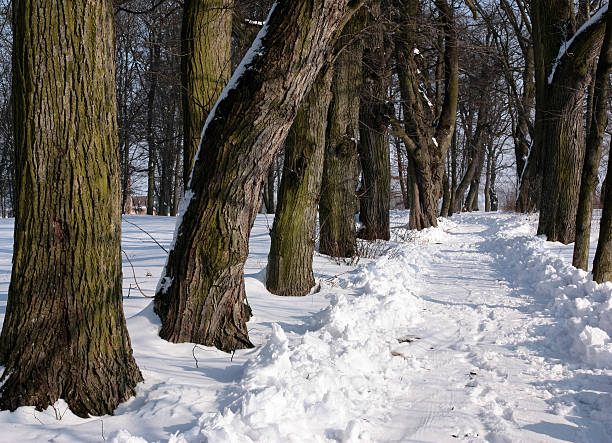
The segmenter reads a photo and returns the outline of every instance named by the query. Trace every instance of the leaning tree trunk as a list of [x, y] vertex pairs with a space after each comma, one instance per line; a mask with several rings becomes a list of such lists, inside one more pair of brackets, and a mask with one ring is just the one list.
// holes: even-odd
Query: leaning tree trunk
[[206, 118], [229, 79], [231, 72], [231, 41], [233, 0], [185, 0], [183, 10], [183, 20], [181, 34], [182, 55], [181, 60], [181, 72], [184, 136], [183, 153], [183, 179], [186, 190]]
[[390, 201], [390, 164], [389, 137], [387, 129], [388, 119], [383, 118], [388, 112], [385, 105], [387, 94], [387, 82], [383, 32], [383, 26], [381, 22], [381, 8], [380, 1], [371, 2], [370, 9], [372, 24], [369, 28], [363, 53], [363, 71], [359, 118], [359, 126], [360, 140], [358, 145], [359, 157], [362, 170], [362, 183], [364, 196], [360, 198], [360, 212], [359, 219], [363, 226], [358, 235], [362, 238], [368, 240], [382, 239], [389, 240], [390, 232], [389, 221]]
[[333, 44], [338, 29], [360, 4], [349, 0], [317, 0], [303, 3], [286, 0], [277, 3], [249, 54], [237, 69], [230, 83], [209, 115], [203, 131], [200, 152], [195, 161], [190, 185], [186, 195], [182, 219], [177, 228], [175, 244], [170, 253], [155, 298], [155, 311], [162, 320], [161, 337], [174, 342], [190, 341], [213, 346], [225, 351], [252, 346], [247, 333], [246, 323], [251, 313], [246, 301], [244, 282], [244, 264], [248, 255], [248, 239], [259, 205], [264, 180], [276, 153], [284, 141], [300, 105], [328, 56], [328, 48]]
[[594, 192], [598, 182], [598, 171], [601, 155], [604, 133], [607, 122], [606, 108], [610, 77], [610, 70], [612, 63], [612, 9], [607, 14], [605, 35], [598, 61], [592, 97], [592, 110], [589, 114], [588, 129], [585, 158], [582, 175], [576, 222], [576, 232], [573, 256], [573, 265], [584, 270], [588, 270], [588, 257], [589, 253], [591, 224]]
[[133, 357], [122, 307], [122, 266], [120, 253], [121, 203], [117, 139], [116, 101], [112, 1], [71, 1], [69, 12], [62, 3], [14, 0], [13, 86], [18, 198], [16, 213], [13, 265], [6, 315], [0, 339], [0, 362], [6, 366], [0, 382], [0, 408], [13, 410], [28, 404], [43, 409], [63, 398], [78, 416], [110, 414], [123, 401], [134, 395], [134, 387], [142, 378]]
[[271, 234], [271, 244], [268, 260], [266, 286], [271, 293], [283, 296], [302, 296], [308, 294], [315, 283], [312, 267], [313, 254], [315, 245], [317, 208], [320, 195], [325, 143], [326, 122], [331, 96], [331, 86], [332, 74], [331, 70], [325, 70], [320, 75], [311, 92], [304, 101], [292, 126], [285, 144], [284, 172], [280, 183], [278, 205]]
[[337, 45], [341, 52], [336, 61], [332, 83], [332, 97], [328, 117], [321, 196], [319, 207], [320, 231], [319, 252], [336, 257], [351, 257], [356, 252], [356, 229], [355, 225], [357, 176], [357, 145], [359, 113], [359, 101], [362, 78], [361, 66], [363, 49], [359, 40], [351, 43], [354, 36], [362, 30], [366, 15], [360, 12], [345, 26], [342, 37]]

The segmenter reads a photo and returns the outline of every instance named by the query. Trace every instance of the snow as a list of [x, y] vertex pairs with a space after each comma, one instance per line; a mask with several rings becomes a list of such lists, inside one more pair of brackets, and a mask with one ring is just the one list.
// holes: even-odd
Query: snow
[[551, 72], [548, 78], [548, 84], [552, 84], [557, 67], [566, 53], [567, 49], [570, 48], [575, 39], [586, 30], [595, 24], [599, 22], [607, 11], [609, 3], [606, 3], [587, 21], [583, 24], [569, 40], [561, 44], [558, 55], [553, 62]]
[[[315, 254], [315, 276], [322, 290], [300, 298], [273, 297], [263, 284], [272, 218], [260, 214], [255, 222], [245, 274], [247, 297], [255, 315], [247, 325], [256, 348], [227, 354], [209, 347], [168, 343], [158, 338], [159, 321], [152, 311], [152, 301], [137, 294], [128, 261], [124, 260], [124, 307], [135, 357], [146, 380], [137, 387], [136, 397], [119, 406], [114, 415], [82, 419], [73, 415], [62, 400], [43, 412], [30, 407], [0, 412], [1, 441], [107, 441], [140, 443], [150, 441], [190, 442], [395, 441], [609, 441], [612, 425], [612, 284], [593, 284], [589, 274], [571, 267], [572, 248], [535, 236], [537, 217], [511, 214], [464, 214], [441, 220], [438, 227], [417, 232], [407, 230], [408, 211], [392, 212], [392, 240], [379, 249], [377, 258], [362, 258], [356, 267]], [[153, 294], [166, 258], [165, 252], [134, 226], [124, 222], [123, 247], [134, 264], [137, 278], [145, 293]], [[0, 220], [0, 324], [4, 319], [11, 266], [13, 220]], [[149, 232], [165, 247], [172, 241], [174, 218], [134, 216], [125, 218]], [[597, 240], [597, 222], [593, 225], [592, 246]]]

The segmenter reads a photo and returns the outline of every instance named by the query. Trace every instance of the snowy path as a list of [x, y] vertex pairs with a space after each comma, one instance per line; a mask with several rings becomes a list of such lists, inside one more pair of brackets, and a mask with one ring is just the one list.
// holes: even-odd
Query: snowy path
[[[262, 283], [269, 244], [269, 220], [259, 217], [251, 237], [251, 249], [245, 272], [247, 293], [254, 315], [248, 325], [257, 348], [229, 355], [210, 348], [170, 344], [157, 337], [158, 323], [148, 299], [134, 296], [132, 271], [125, 262], [125, 310], [135, 355], [145, 378], [136, 398], [120, 406], [115, 415], [84, 420], [67, 412], [57, 421], [53, 409], [40, 412], [21, 407], [16, 413], [0, 412], [0, 441], [99, 441], [139, 443], [144, 441], [199, 442], [299, 442], [356, 441], [449, 442], [455, 441], [532, 442], [612, 442], [612, 284], [596, 285], [589, 275], [570, 266], [571, 248], [535, 237], [535, 218], [506, 214], [467, 214], [443, 221], [438, 229], [405, 233], [406, 211], [392, 215], [397, 239], [381, 247], [378, 259], [362, 259], [359, 266], [340, 265], [324, 256], [316, 255], [314, 267], [322, 291], [302, 298], [278, 298], [268, 293]], [[146, 292], [153, 293], [165, 256], [140, 230], [124, 224], [123, 246], [133, 260], [137, 277]], [[0, 324], [4, 315], [10, 268], [10, 223], [0, 222]], [[166, 245], [173, 235], [173, 219], [132, 217]]]
[[569, 416], [563, 416], [576, 404], [585, 404], [583, 413], [595, 412], [589, 403], [589, 394], [594, 401], [599, 393], [609, 401], [612, 382], [609, 371], [572, 371], [564, 361], [568, 356], [551, 351], [547, 338], [555, 321], [547, 307], [551, 300], [541, 297], [530, 288], [516, 283], [522, 279], [500, 257], [497, 219], [487, 219], [480, 216], [462, 216], [462, 223], [448, 230], [452, 239], [439, 246], [423, 269], [423, 285], [418, 292], [424, 301], [423, 324], [414, 331], [421, 339], [405, 346], [425, 370], [414, 374], [411, 380], [415, 394], [399, 407], [395, 417], [401, 423], [396, 436], [399, 440], [445, 441], [452, 437], [474, 439], [485, 438], [490, 441], [552, 441], [556, 439], [568, 441], [612, 441], [611, 414], [606, 410], [608, 430], [598, 421], [577, 415], [574, 409]]

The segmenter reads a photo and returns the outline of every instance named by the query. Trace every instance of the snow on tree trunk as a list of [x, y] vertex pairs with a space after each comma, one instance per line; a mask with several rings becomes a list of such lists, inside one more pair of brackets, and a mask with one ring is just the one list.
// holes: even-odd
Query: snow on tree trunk
[[248, 239], [260, 202], [264, 180], [276, 153], [283, 143], [301, 104], [326, 60], [338, 30], [361, 3], [347, 0], [317, 0], [309, 2], [286, 1], [277, 2], [266, 24], [209, 115], [202, 136], [174, 243], [155, 297], [155, 311], [162, 320], [161, 337], [174, 342], [196, 342], [228, 351], [252, 346], [245, 325], [252, 312], [246, 302], [243, 273], [248, 251]]

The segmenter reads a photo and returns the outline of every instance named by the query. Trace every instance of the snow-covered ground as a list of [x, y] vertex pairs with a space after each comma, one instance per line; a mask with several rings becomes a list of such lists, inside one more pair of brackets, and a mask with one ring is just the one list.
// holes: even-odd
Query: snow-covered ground
[[[124, 260], [124, 305], [134, 353], [144, 377], [136, 397], [120, 406], [114, 415], [84, 420], [72, 415], [61, 402], [43, 412], [23, 407], [13, 413], [0, 412], [0, 441], [84, 441], [111, 440], [121, 442], [162, 441], [300, 442], [305, 441], [575, 441], [604, 442], [612, 439], [612, 284], [595, 285], [587, 274], [571, 267], [571, 246], [546, 242], [534, 236], [537, 218], [510, 214], [465, 214], [443, 221], [438, 228], [417, 233], [404, 230], [407, 212], [393, 212], [394, 241], [361, 248], [364, 256], [355, 264], [340, 263], [316, 254], [314, 268], [322, 290], [303, 298], [282, 298], [268, 294], [263, 283], [272, 217], [259, 216], [251, 237], [251, 250], [245, 272], [248, 299], [254, 313], [248, 329], [256, 348], [229, 355], [208, 347], [166, 343], [157, 336], [159, 322], [151, 308], [151, 300], [142, 296], [135, 286], [130, 264]], [[128, 253], [143, 293], [153, 295], [166, 253], [134, 225], [124, 222], [123, 249]], [[0, 324], [4, 319], [12, 250], [12, 220], [0, 220]], [[175, 219], [143, 216], [125, 218], [151, 233], [165, 247], [172, 241]]]

